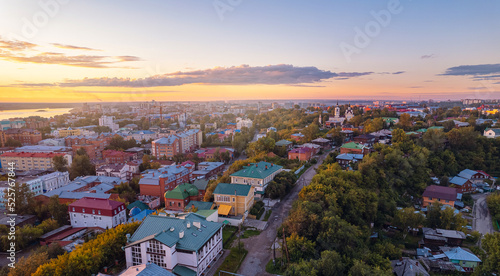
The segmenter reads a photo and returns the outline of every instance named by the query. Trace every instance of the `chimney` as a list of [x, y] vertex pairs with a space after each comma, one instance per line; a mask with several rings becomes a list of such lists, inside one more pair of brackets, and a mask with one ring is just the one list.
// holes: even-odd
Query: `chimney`
[[268, 168], [267, 164], [265, 167], [266, 171]]
[[186, 227], [189, 229], [191, 226], [190, 222], [188, 220]]
[[197, 221], [198, 222], [193, 222], [193, 226], [194, 226], [199, 229], [201, 228], [201, 222]]
[[181, 240], [184, 236], [184, 231], [180, 231], [179, 233], [179, 237]]
[[257, 162], [255, 165], [256, 169], [258, 166]]
[[415, 262], [417, 267], [419, 266], [419, 261], [417, 261]]

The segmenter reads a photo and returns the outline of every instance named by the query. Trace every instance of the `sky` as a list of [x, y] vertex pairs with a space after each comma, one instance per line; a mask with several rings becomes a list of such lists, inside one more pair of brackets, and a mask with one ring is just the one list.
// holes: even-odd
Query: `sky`
[[290, 100], [296, 99], [437, 100], [473, 98], [500, 99], [500, 1], [482, 1], [444, 0], [440, 1], [384, 0], [377, 1], [315, 0], [311, 1], [229, 0], [178, 0], [106, 1], [48, 0], [32, 1], [0, 0], [0, 102], [57, 102], [162, 101], [197, 101], [263, 99]]

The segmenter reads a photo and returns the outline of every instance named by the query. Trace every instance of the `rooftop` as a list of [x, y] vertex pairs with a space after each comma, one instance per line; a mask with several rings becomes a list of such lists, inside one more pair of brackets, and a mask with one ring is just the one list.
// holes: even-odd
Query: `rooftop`
[[244, 166], [243, 169], [240, 170], [230, 175], [231, 176], [243, 177], [260, 179], [264, 179], [277, 171], [282, 169], [284, 167], [271, 163], [262, 161], [258, 163], [252, 163], [248, 166]]
[[434, 185], [429, 185], [425, 190], [423, 194], [423, 197], [427, 197], [436, 198], [453, 201], [456, 201], [457, 197], [457, 190], [454, 188], [447, 187]]
[[185, 199], [189, 197], [190, 196], [197, 196], [198, 194], [198, 189], [193, 184], [185, 183], [179, 185], [172, 190], [168, 191], [164, 195], [166, 199]]
[[106, 210], [113, 210], [124, 204], [124, 203], [107, 199], [89, 198], [82, 198], [68, 205], [71, 207], [93, 208], [97, 209]]
[[243, 196], [247, 196], [250, 192], [252, 187], [251, 185], [241, 184], [240, 184], [219, 183], [215, 189], [213, 193], [214, 194], [232, 195]]

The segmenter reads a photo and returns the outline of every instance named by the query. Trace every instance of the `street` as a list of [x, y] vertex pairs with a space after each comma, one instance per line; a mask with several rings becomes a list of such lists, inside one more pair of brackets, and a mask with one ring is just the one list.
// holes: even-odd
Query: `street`
[[475, 202], [473, 210], [473, 216], [474, 216], [472, 229], [484, 235], [488, 233], [493, 233], [494, 231], [492, 223], [492, 219], [489, 211], [487, 207], [486, 198], [488, 194], [479, 193], [472, 195]]
[[272, 209], [272, 213], [266, 230], [262, 231], [260, 235], [241, 240], [243, 241], [248, 252], [248, 253], [241, 266], [238, 273], [246, 276], [261, 275], [270, 275], [265, 270], [266, 265], [272, 257], [272, 251], [271, 247], [276, 237], [277, 229], [287, 217], [294, 201], [298, 198], [298, 194], [304, 185], [308, 185], [316, 173], [315, 169], [320, 165], [328, 154], [327, 152], [318, 158], [318, 163], [308, 169], [299, 179], [296, 186], [293, 189], [283, 200]]

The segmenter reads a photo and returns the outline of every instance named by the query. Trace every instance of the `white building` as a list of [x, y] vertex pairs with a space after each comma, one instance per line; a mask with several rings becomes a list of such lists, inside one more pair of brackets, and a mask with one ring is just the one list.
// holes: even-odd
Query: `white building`
[[239, 117], [235, 119], [237, 120], [236, 121], [237, 129], [242, 129], [244, 127], [251, 128], [253, 124], [253, 121], [249, 119], [243, 119]]
[[262, 161], [258, 163], [252, 163], [240, 170], [230, 175], [231, 179], [231, 183], [242, 184], [249, 184], [255, 187], [255, 192], [258, 194], [263, 194], [269, 182], [273, 180], [276, 175], [280, 173], [283, 169], [283, 167], [272, 163]]
[[38, 145], [43, 146], [65, 146], [65, 139], [61, 138], [48, 138], [50, 139], [45, 139], [38, 142]]
[[99, 227], [103, 229], [109, 229], [126, 222], [126, 209], [124, 203], [107, 199], [95, 198], [82, 198], [70, 204], [68, 208], [72, 227]]
[[96, 175], [99, 176], [103, 176], [116, 177], [121, 179], [127, 181], [132, 179], [132, 174], [135, 173], [135, 166], [133, 170], [132, 169], [128, 164], [108, 164], [106, 165], [100, 166], [100, 167], [96, 169]]
[[127, 267], [143, 264], [153, 263], [179, 275], [188, 275], [186, 272], [190, 273], [189, 275], [204, 275], [210, 265], [211, 265], [222, 255], [222, 223], [207, 221], [204, 217], [190, 212], [187, 216], [180, 218], [151, 215], [147, 216], [140, 226], [128, 241], [125, 250], [126, 261]]
[[500, 137], [500, 129], [496, 128], [495, 129], [487, 128], [484, 132], [484, 136], [488, 138], [496, 138]]
[[99, 126], [106, 126], [110, 128], [113, 132], [117, 131], [119, 129], [119, 125], [113, 122], [114, 118], [113, 116], [101, 116], [103, 117], [99, 118]]
[[61, 172], [57, 171], [50, 174], [41, 176], [41, 179], [43, 187], [43, 193], [65, 186], [70, 182], [69, 177], [69, 172]]

